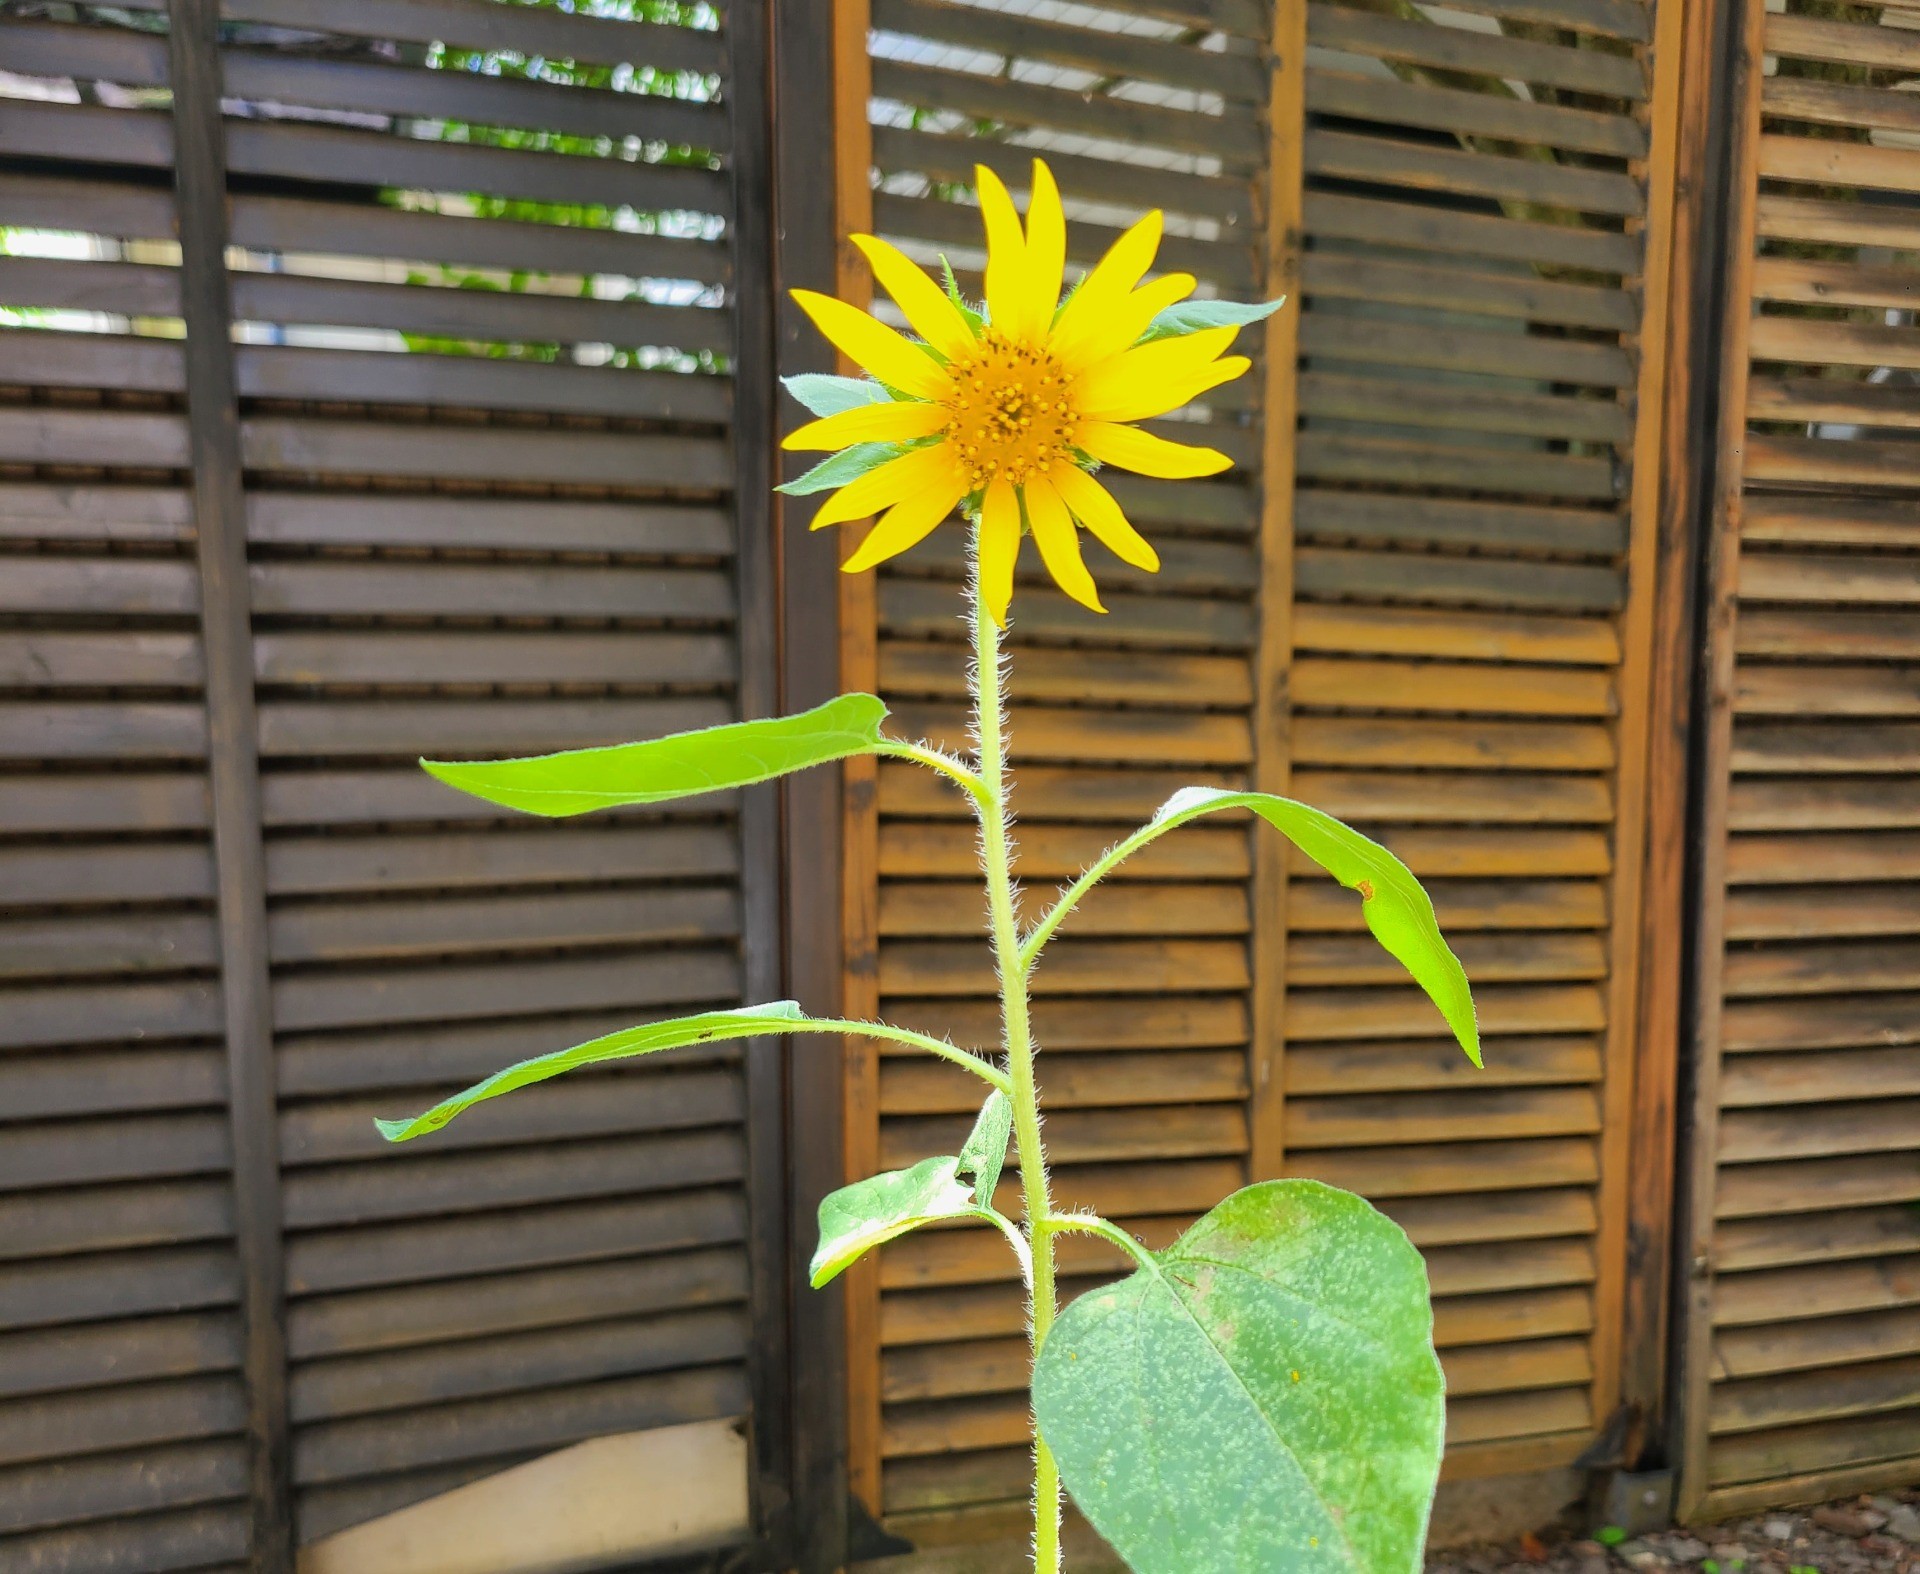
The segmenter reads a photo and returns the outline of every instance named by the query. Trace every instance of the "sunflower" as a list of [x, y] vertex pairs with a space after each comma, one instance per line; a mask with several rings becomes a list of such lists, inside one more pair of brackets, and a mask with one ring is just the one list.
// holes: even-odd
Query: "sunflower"
[[1157, 571], [1159, 557], [1094, 473], [1101, 465], [1161, 478], [1191, 478], [1225, 471], [1232, 461], [1216, 450], [1173, 442], [1129, 424], [1168, 413], [1250, 368], [1247, 357], [1224, 355], [1240, 327], [1279, 306], [1187, 301], [1196, 280], [1177, 272], [1144, 283], [1162, 235], [1162, 214], [1152, 211], [1127, 230], [1062, 303], [1066, 226], [1057, 187], [1045, 163], [1035, 160], [1025, 229], [1004, 184], [984, 165], [975, 170], [988, 247], [983, 311], [962, 300], [948, 269], [944, 288], [896, 248], [870, 235], [852, 236], [917, 337], [908, 337], [843, 301], [802, 289], [792, 295], [828, 340], [868, 372], [871, 378], [796, 377], [786, 384], [817, 417], [785, 439], [785, 448], [835, 453], [786, 491], [801, 493], [838, 487], [813, 520], [813, 528], [880, 516], [843, 568], [858, 573], [910, 549], [960, 506], [978, 525], [980, 591], [995, 622], [1005, 627], [1020, 537], [1030, 530], [1050, 576], [1070, 597], [1096, 611], [1105, 611], [1083, 558], [1077, 525], [1137, 569]]

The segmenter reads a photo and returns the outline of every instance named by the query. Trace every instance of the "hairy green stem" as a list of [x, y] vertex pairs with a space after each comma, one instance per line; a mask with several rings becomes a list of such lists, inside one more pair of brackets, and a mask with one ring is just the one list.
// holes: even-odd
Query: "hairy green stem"
[[[1050, 1189], [1041, 1141], [1028, 990], [1029, 957], [1022, 954], [1013, 903], [1012, 862], [1004, 740], [1000, 632], [983, 602], [979, 582], [979, 542], [977, 525], [973, 543], [972, 617], [975, 649], [972, 682], [982, 795], [977, 798], [981, 853], [986, 877], [992, 938], [1001, 991], [1003, 1020], [1031, 1270], [1030, 1340], [1036, 1356], [1057, 1312]], [[1034, 1556], [1036, 1574], [1057, 1574], [1060, 1569], [1061, 1488], [1058, 1467], [1035, 1426]]]

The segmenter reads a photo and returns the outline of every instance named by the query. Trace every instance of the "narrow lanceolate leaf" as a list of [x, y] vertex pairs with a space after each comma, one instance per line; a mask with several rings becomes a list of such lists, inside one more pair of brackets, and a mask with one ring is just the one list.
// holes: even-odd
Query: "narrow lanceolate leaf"
[[1215, 300], [1184, 301], [1167, 307], [1153, 319], [1139, 341], [1143, 343], [1212, 328], [1245, 326], [1268, 317], [1285, 303], [1285, 296], [1270, 301], [1255, 303], [1243, 303]]
[[973, 1179], [973, 1199], [982, 1208], [990, 1207], [1003, 1169], [1012, 1132], [1013, 1108], [1005, 1092], [996, 1089], [989, 1094], [959, 1155], [959, 1173]]
[[493, 803], [547, 817], [566, 817], [608, 807], [651, 804], [757, 783], [801, 769], [879, 750], [886, 705], [871, 694], [846, 694], [797, 715], [731, 724], [634, 743], [489, 762], [421, 761], [423, 768], [446, 784]]
[[375, 1121], [381, 1135], [391, 1142], [404, 1141], [440, 1129], [461, 1113], [479, 1103], [584, 1066], [704, 1043], [782, 1033], [785, 1024], [806, 1020], [796, 1001], [781, 1001], [735, 1010], [704, 1013], [633, 1027], [508, 1067], [410, 1119]]
[[868, 442], [854, 445], [828, 457], [794, 480], [777, 486], [775, 490], [788, 495], [803, 496], [838, 488], [848, 484], [883, 464], [908, 452], [907, 444]]
[[1430, 898], [1407, 866], [1387, 849], [1329, 815], [1310, 806], [1275, 795], [1194, 787], [1178, 791], [1155, 815], [1149, 827], [1170, 829], [1201, 815], [1225, 809], [1246, 808], [1258, 814], [1343, 885], [1361, 895], [1363, 916], [1375, 938], [1403, 965], [1439, 1009], [1463, 1049], [1476, 1066], [1482, 1062], [1475, 1010], [1466, 973], [1442, 935]]
[[810, 1265], [812, 1287], [821, 1288], [869, 1250], [921, 1226], [941, 1220], [969, 1217], [991, 1218], [974, 1204], [972, 1189], [958, 1179], [959, 1158], [948, 1156], [927, 1159], [908, 1169], [883, 1173], [829, 1193], [819, 1206], [820, 1243]]
[[1137, 1574], [1413, 1574], [1418, 1568], [1444, 1437], [1444, 1380], [1432, 1343], [1432, 1321], [1425, 1265], [1402, 1231], [1358, 1197], [1314, 1182], [1284, 1181], [1252, 1186], [1227, 1199], [1131, 1278], [1078, 1297], [1052, 1327], [1035, 1365], [1033, 1395], [1040, 1429], [1077, 1504]]
[[801, 374], [781, 379], [790, 394], [815, 416], [823, 418], [866, 405], [889, 402], [891, 395], [885, 387], [872, 379], [824, 374]]

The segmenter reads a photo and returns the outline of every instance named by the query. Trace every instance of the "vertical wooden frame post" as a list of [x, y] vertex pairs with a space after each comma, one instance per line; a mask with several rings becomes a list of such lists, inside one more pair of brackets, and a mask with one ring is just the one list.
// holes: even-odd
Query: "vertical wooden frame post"
[[[1646, 196], [1640, 283], [1643, 304], [1636, 345], [1635, 421], [1628, 495], [1627, 601], [1621, 618], [1613, 859], [1605, 1053], [1602, 1092], [1593, 1362], [1595, 1424], [1608, 1426], [1621, 1401], [1632, 1171], [1637, 1164], [1671, 1163], [1671, 1157], [1633, 1151], [1633, 1118], [1641, 1029], [1640, 968], [1647, 911], [1642, 899], [1645, 867], [1657, 593], [1665, 432], [1662, 414], [1668, 387], [1669, 320], [1686, 5], [1680, 0], [1656, 0], [1651, 53], [1651, 89], [1647, 106], [1648, 158], [1638, 168]], [[1673, 914], [1658, 914], [1655, 922], [1677, 923]]]
[[[1683, 12], [1675, 134], [1666, 385], [1660, 414], [1661, 456], [1648, 717], [1646, 849], [1642, 882], [1638, 1038], [1632, 1108], [1619, 1397], [1630, 1418], [1621, 1456], [1629, 1468], [1665, 1462], [1670, 1400], [1672, 1266], [1678, 1162], [1681, 1044], [1686, 972], [1694, 947], [1688, 877], [1694, 847], [1693, 690], [1696, 675], [1701, 544], [1697, 523], [1708, 516], [1715, 444], [1713, 424], [1722, 313], [1718, 290], [1726, 199], [1719, 39], [1726, 8], [1706, 3], [1672, 7]], [[1655, 48], [1667, 48], [1665, 28]]]
[[[776, 404], [774, 309], [771, 2], [733, 5], [727, 13], [732, 151], [732, 281], [735, 340], [733, 402], [735, 552], [740, 668], [738, 703], [743, 719], [779, 712], [774, 485]], [[751, 1482], [754, 1525], [783, 1558], [788, 1552], [793, 1445], [787, 1293], [791, 1228], [787, 1197], [786, 1082], [782, 1040], [750, 1039], [745, 1047], [750, 1299]], [[745, 790], [740, 807], [743, 988], [749, 1004], [775, 999], [782, 994], [780, 792], [772, 783]]]
[[[869, 28], [869, 0], [838, 0], [834, 7], [833, 66], [835, 201], [835, 294], [861, 306], [872, 301], [872, 272], [847, 235], [872, 229]], [[878, 761], [865, 758], [846, 762], [842, 828], [842, 939], [846, 970], [844, 1009], [854, 1018], [879, 1016]], [[853, 1497], [877, 1518], [883, 1509], [879, 1257], [871, 1252], [847, 1272], [848, 1486]], [[880, 1169], [879, 1054], [874, 1040], [848, 1043], [845, 1062], [844, 1157], [847, 1178], [859, 1179]], [[839, 575], [840, 679], [846, 691], [878, 691], [877, 575]], [[837, 530], [842, 561], [860, 544], [860, 532]], [[842, 357], [839, 371], [855, 375], [861, 370]]]
[[1698, 928], [1692, 985], [1694, 998], [1687, 1044], [1691, 1117], [1685, 1153], [1688, 1170], [1678, 1236], [1684, 1286], [1676, 1299], [1684, 1320], [1677, 1377], [1680, 1449], [1679, 1510], [1683, 1516], [1698, 1509], [1706, 1495], [1713, 1318], [1712, 1240], [1717, 1181], [1725, 915], [1724, 905], [1742, 495], [1757, 199], [1756, 158], [1759, 138], [1766, 8], [1762, 0], [1725, 0], [1738, 22], [1728, 30], [1726, 72], [1729, 144], [1722, 174], [1730, 192], [1720, 302], [1725, 321], [1719, 376], [1718, 428], [1711, 510], [1705, 521], [1707, 562], [1702, 624], [1705, 669], [1699, 702], [1700, 848], [1691, 906]]
[[226, 250], [228, 235], [218, 0], [171, 0], [169, 42], [193, 504], [197, 544], [230, 1122], [236, 1247], [240, 1263], [252, 1513], [252, 1568], [258, 1574], [290, 1574], [293, 1564], [281, 1199], [245, 506]]
[[[1254, 788], [1283, 795], [1289, 787], [1291, 759], [1290, 696], [1294, 582], [1294, 510], [1304, 162], [1307, 0], [1274, 0], [1268, 105], [1269, 143], [1263, 270], [1266, 297], [1286, 296], [1286, 305], [1268, 320], [1263, 346], [1261, 509], [1259, 519], [1254, 724]], [[1284, 1056], [1289, 844], [1255, 819], [1252, 834], [1251, 935], [1250, 1182], [1279, 1175], [1284, 1161]]]
[[[792, 1412], [793, 1562], [800, 1574], [830, 1574], [848, 1559], [848, 1302], [844, 1279], [817, 1293], [806, 1279], [819, 1201], [846, 1180], [845, 1061], [859, 1047], [828, 1039], [810, 1039], [788, 1051], [789, 1301]], [[765, 0], [772, 22], [774, 302], [778, 370], [783, 374], [834, 369], [832, 354], [787, 294], [792, 287], [836, 290], [839, 185], [835, 142], [844, 113], [838, 77], [850, 6], [830, 0]], [[782, 783], [784, 964], [788, 991], [816, 1014], [844, 1014], [849, 1008], [844, 933], [843, 839], [849, 790], [840, 771], [814, 769]], [[805, 529], [812, 507], [776, 498], [771, 512], [778, 568], [780, 708], [795, 712], [844, 691], [839, 533], [814, 535]], [[769, 446], [791, 422], [778, 405]], [[865, 6], [862, 2], [859, 47], [864, 82]], [[858, 124], [866, 124], [863, 91]]]

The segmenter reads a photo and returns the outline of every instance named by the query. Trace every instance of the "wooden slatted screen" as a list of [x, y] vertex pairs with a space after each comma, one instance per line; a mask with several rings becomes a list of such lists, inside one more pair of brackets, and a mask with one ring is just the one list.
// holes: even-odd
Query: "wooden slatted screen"
[[767, 869], [749, 893], [736, 803], [539, 827], [450, 795], [410, 765], [413, 755], [517, 754], [662, 734], [731, 719], [740, 707], [742, 593], [733, 491], [731, 282], [764, 262], [732, 253], [727, 44], [704, 7], [656, 24], [500, 5], [228, 0], [224, 58], [237, 267], [233, 275], [251, 545], [286, 1212], [293, 1463], [302, 1539], [311, 1539], [524, 1457], [592, 1436], [746, 1411], [745, 1090], [734, 1050], [561, 1082], [498, 1105], [402, 1155], [385, 1151], [369, 1122], [515, 1059], [635, 1021], [742, 999], [743, 903], [767, 900]]
[[0, 1567], [27, 1569], [241, 1570], [249, 1550], [248, 1459], [227, 1118], [199, 612], [181, 349], [162, 335], [180, 316], [169, 165], [168, 49], [163, 30], [1, 20], [0, 145], [11, 155], [59, 154], [61, 174], [0, 178], [0, 647], [0, 1219]]
[[[1305, 308], [1272, 342], [1300, 360], [1265, 385], [1285, 430], [1260, 432], [1261, 373], [1223, 392], [1191, 429], [1238, 460], [1219, 482], [1125, 486], [1167, 566], [1155, 579], [1100, 561], [1111, 619], [1074, 610], [1028, 562], [1015, 617], [1014, 757], [1021, 768], [1023, 877], [1045, 890], [1185, 781], [1281, 783], [1386, 838], [1429, 882], [1481, 996], [1490, 1070], [1476, 1077], [1343, 896], [1299, 862], [1270, 882], [1235, 824], [1183, 832], [1087, 906], [1038, 976], [1049, 1142], [1067, 1198], [1101, 1206], [1156, 1243], [1250, 1176], [1317, 1175], [1378, 1199], [1428, 1253], [1451, 1391], [1449, 1473], [1480, 1475], [1567, 1465], [1597, 1440], [1618, 1394], [1657, 434], [1661, 338], [1674, 60], [1655, 87], [1655, 33], [1677, 34], [1678, 9], [1625, 0], [1478, 1], [1449, 8], [1313, 0], [1303, 62], [1288, 41], [1298, 12], [1255, 3], [1023, 6], [872, 0], [872, 226], [927, 262], [944, 252], [969, 286], [981, 262], [970, 166], [983, 159], [1022, 189], [1031, 152], [1045, 151], [1071, 199], [1073, 259], [1085, 263], [1144, 206], [1168, 212], [1163, 265], [1194, 271], [1204, 291], [1245, 298], [1292, 274]], [[1021, 1297], [992, 1241], [954, 1232], [889, 1247], [874, 1285], [852, 1290], [852, 1480], [892, 1526], [930, 1538], [956, 1510], [985, 1517], [1019, 1493], [1025, 1461]], [[991, 1043], [994, 1023], [963, 804], [905, 769], [877, 779], [877, 1005]], [[903, 726], [958, 742], [963, 673], [955, 538], [938, 536], [879, 578], [877, 678]], [[881, 1054], [851, 1074], [849, 1164], [905, 1162], [958, 1140], [972, 1097], [955, 1077]], [[1090, 1248], [1070, 1257], [1069, 1295], [1109, 1262]]]
[[1714, 516], [1714, 609], [1698, 1055], [1691, 1291], [1686, 1342], [1684, 1497], [1698, 1511], [1718, 1514], [1920, 1480], [1920, 1129], [1919, 820], [1913, 716], [1920, 687], [1920, 459], [1914, 316], [1920, 150], [1910, 85], [1920, 53], [1920, 15], [1907, 8], [1740, 4], [1744, 36], [1738, 72], [1719, 503]]
[[[657, 735], [771, 708], [770, 548], [762, 502], [769, 392], [767, 235], [743, 224], [736, 181], [764, 162], [763, 99], [730, 91], [736, 61], [764, 62], [764, 13], [744, 6], [728, 32], [708, 5], [519, 6], [486, 0], [228, 0], [221, 31], [234, 314], [265, 846], [296, 1528], [304, 1543], [518, 1461], [594, 1436], [749, 1412], [752, 1298], [777, 1308], [780, 1285], [749, 1282], [749, 1185], [779, 1180], [778, 1066], [764, 1045], [569, 1080], [491, 1107], [427, 1144], [389, 1151], [371, 1126], [516, 1059], [640, 1020], [778, 992], [772, 800], [758, 795], [558, 826], [498, 814], [425, 778], [413, 757], [514, 754]], [[0, 258], [0, 707], [0, 867], [11, 912], [1, 932], [0, 1529], [0, 1566], [195, 1570], [248, 1557], [246, 1399], [239, 1381], [220, 1008], [179, 322], [164, 7], [147, 0], [122, 27], [0, 20], [0, 140], [10, 160], [62, 159], [60, 173], [0, 175], [0, 237], [74, 256]], [[748, 1080], [771, 1121], [748, 1160]], [[780, 1219], [756, 1217], [777, 1259]]]
[[[1168, 211], [1163, 264], [1193, 271], [1209, 291], [1243, 299], [1259, 290], [1265, 7], [1128, 4], [1060, 21], [932, 0], [875, 0], [871, 54], [875, 229], [927, 263], [944, 253], [975, 295], [984, 254], [971, 189], [977, 159], [1024, 192], [1034, 151], [1045, 152], [1068, 198], [1070, 263], [1089, 265], [1146, 203]], [[1011, 735], [1020, 803], [1020, 874], [1042, 897], [1185, 783], [1245, 783], [1251, 766], [1258, 434], [1246, 414], [1258, 381], [1227, 388], [1193, 436], [1231, 452], [1240, 467], [1215, 482], [1113, 484], [1162, 551], [1163, 572], [1149, 578], [1091, 548], [1111, 618], [1086, 613], [1053, 591], [1029, 548], [1016, 594]], [[1248, 832], [1228, 825], [1198, 829], [1131, 867], [1064, 929], [1037, 977], [1037, 1031], [1050, 1052], [1048, 1144], [1064, 1199], [1100, 1208], [1158, 1244], [1249, 1176]], [[879, 1367], [870, 1405], [854, 1407], [855, 1490], [900, 1523], [1021, 1496], [1026, 1454], [1024, 1306], [1011, 1262], [982, 1235], [940, 1232], [890, 1248], [881, 1258], [877, 1340], [851, 1357]], [[880, 1008], [901, 1020], [938, 1022], [968, 1041], [996, 1041], [991, 961], [981, 940], [975, 845], [964, 801], [911, 771], [878, 773], [878, 988]], [[962, 744], [965, 654], [957, 534], [942, 532], [879, 579], [878, 680], [903, 729]], [[884, 1057], [855, 1071], [873, 1078], [880, 1118], [852, 1136], [882, 1165], [953, 1149], [978, 1102], [964, 1080], [917, 1061]], [[1067, 1294], [1107, 1266], [1105, 1254], [1066, 1248]]]
[[1632, 1073], [1666, 216], [1675, 48], [1664, 48], [1657, 112], [1654, 39], [1677, 37], [1678, 7], [1627, 0], [1477, 1], [1443, 9], [1358, 0], [1309, 0], [1302, 282], [1291, 694], [1292, 791], [1380, 836], [1422, 876], [1476, 988], [1488, 1069], [1474, 1074], [1330, 881], [1297, 878], [1290, 887], [1284, 1058], [1286, 1167], [1366, 1193], [1406, 1226], [1428, 1261], [1449, 1388], [1448, 1475], [1481, 1475], [1569, 1464], [1592, 1444], [1616, 1405], [1626, 1223], [1626, 1123]]

